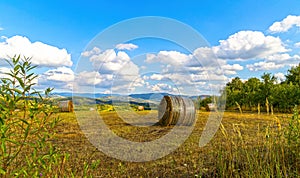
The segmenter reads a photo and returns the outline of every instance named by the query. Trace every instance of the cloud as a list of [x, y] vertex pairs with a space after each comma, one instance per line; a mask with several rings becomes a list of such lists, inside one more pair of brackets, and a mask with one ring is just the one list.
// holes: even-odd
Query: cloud
[[102, 51], [98, 48], [94, 47], [91, 51], [83, 51], [82, 56], [89, 57], [89, 61], [91, 62], [93, 67], [88, 71], [84, 71], [78, 74], [75, 79], [76, 83], [76, 89], [81, 89], [82, 87], [86, 88], [87, 87], [95, 87], [99, 89], [105, 89], [105, 91], [109, 91], [107, 89], [114, 92], [124, 92], [130, 90], [134, 87], [141, 86], [144, 80], [140, 78], [139, 68], [136, 64], [131, 61], [131, 59], [126, 52], [122, 51], [116, 51], [113, 49], [109, 49]]
[[116, 49], [121, 50], [132, 50], [138, 48], [138, 46], [134, 44], [130, 43], [126, 43], [128, 44], [118, 44], [116, 45]]
[[279, 73], [275, 73], [274, 76], [277, 78], [278, 82], [279, 83], [285, 81], [286, 78], [284, 74], [280, 72]]
[[298, 42], [294, 44], [295, 47], [300, 48], [300, 42]]
[[[205, 47], [201, 47], [192, 52], [192, 54], [186, 54], [176, 51], [161, 51], [156, 54], [147, 54], [145, 62], [150, 63], [154, 63], [154, 62], [163, 64], [161, 71], [161, 73], [142, 77], [146, 82], [153, 83], [156, 81], [166, 83], [170, 82], [177, 86], [179, 93], [187, 93], [192, 94], [202, 92], [209, 93], [214, 92], [216, 95], [229, 80], [228, 75], [236, 75], [238, 70], [239, 72], [245, 68], [239, 64], [228, 64], [226, 60], [218, 58], [213, 52], [212, 48]], [[153, 90], [160, 90], [163, 88], [158, 85], [154, 85], [152, 84], [150, 88]]]
[[286, 32], [294, 26], [299, 27], [300, 27], [300, 16], [289, 15], [281, 21], [277, 22], [275, 22], [269, 27], [269, 31], [273, 33], [279, 33]]
[[112, 81], [113, 79], [113, 75], [111, 74], [102, 74], [102, 76], [99, 72], [95, 71], [82, 71], [84, 72], [80, 72], [76, 77], [76, 81], [78, 82], [79, 86], [96, 86], [107, 87], [111, 86]]
[[164, 75], [160, 74], [152, 74], [152, 75], [148, 77], [149, 76], [144, 76], [143, 79], [150, 80], [148, 79], [155, 80], [159, 80], [160, 81], [166, 79], [166, 77]]
[[271, 55], [288, 51], [284, 46], [284, 45], [280, 38], [271, 36], [265, 36], [262, 32], [256, 31], [240, 31], [230, 36], [225, 40], [220, 40], [220, 45], [212, 48], [215, 54], [218, 58], [227, 59], [233, 59], [231, 60], [240, 59], [244, 60], [247, 59], [260, 58], [264, 58]]
[[58, 67], [57, 69], [53, 69], [46, 71], [43, 75], [48, 79], [46, 80], [55, 81], [70, 82], [71, 80], [71, 83], [74, 79], [74, 71], [73, 73], [72, 69], [65, 67]]
[[213, 71], [213, 74], [217, 72], [220, 74], [224, 73], [227, 75], [234, 75], [238, 71], [243, 70], [242, 66], [238, 64], [232, 64], [234, 65], [227, 64], [226, 60], [216, 58], [211, 48], [198, 48], [191, 54], [187, 54], [181, 53], [177, 51], [161, 51], [156, 54], [147, 54], [145, 62], [149, 63], [158, 62], [166, 65], [164, 67], [162, 71], [165, 75], [169, 73], [183, 73], [186, 75], [197, 73], [204, 71]]
[[185, 64], [193, 57], [192, 55], [188, 55], [181, 53], [177, 51], [161, 51], [157, 53], [159, 54], [147, 54], [145, 62], [150, 63], [159, 62], [165, 64], [176, 66], [180, 66]]
[[212, 48], [205, 47], [201, 47], [194, 50], [193, 55], [195, 59], [189, 62], [188, 66], [193, 67], [191, 66], [198, 67], [199, 67], [199, 65], [207, 67], [209, 66], [211, 67], [215, 67], [219, 65], [218, 61], [218, 57], [217, 57], [212, 49]]
[[258, 62], [253, 64], [249, 64], [245, 66], [251, 71], [257, 71], [272, 70], [279, 69], [288, 66], [293, 66], [299, 64], [300, 58], [300, 56], [299, 55], [295, 55], [291, 56], [292, 55], [285, 53], [281, 53], [283, 54], [276, 54], [266, 57], [264, 61]]
[[251, 71], [258, 71], [273, 70], [281, 68], [285, 66], [284, 64], [278, 64], [274, 62], [270, 62], [262, 61], [257, 63], [251, 64], [246, 65], [247, 68]]
[[43, 87], [52, 87], [60, 89], [65, 89], [69, 90], [72, 89], [75, 77], [74, 73], [71, 68], [65, 67], [59, 67], [55, 69], [53, 69], [47, 70], [47, 71], [39, 76], [38, 79], [37, 84], [38, 82], [38, 87], [42, 88]]
[[4, 30], [4, 28], [2, 27], [0, 27], [0, 31]]
[[72, 66], [71, 55], [68, 53], [66, 49], [60, 49], [54, 46], [49, 45], [41, 42], [31, 42], [27, 37], [19, 36], [17, 35], [10, 38], [1, 38], [5, 41], [0, 42], [0, 59], [9, 59], [9, 58], [14, 56], [15, 55], [19, 55], [27, 57], [32, 57], [32, 63], [35, 65], [51, 67], [66, 66]]
[[99, 71], [99, 72], [103, 74], [108, 73], [120, 73], [132, 75], [138, 74], [139, 70], [138, 66], [133, 63], [128, 55], [128, 54], [123, 51], [120, 51], [116, 52], [112, 49], [108, 49], [98, 54], [93, 54], [95, 55], [90, 56], [90, 61], [92, 62], [94, 69]]
[[81, 53], [81, 56], [87, 57], [91, 57], [89, 56], [100, 54], [101, 50], [100, 48], [96, 47], [93, 48], [93, 49], [89, 51], [85, 51]]
[[231, 65], [228, 64], [224, 65], [223, 64], [222, 68], [224, 71], [225, 75], [233, 75], [237, 74], [237, 71], [240, 71], [244, 69], [244, 67], [239, 64], [235, 64]]
[[9, 76], [5, 73], [9, 73], [10, 72], [10, 68], [2, 67], [0, 67], [0, 78], [9, 78]]
[[295, 55], [291, 56], [290, 54], [284, 53], [282, 54], [275, 54], [267, 57], [266, 60], [269, 61], [274, 61], [274, 62], [283, 64], [287, 65], [293, 63], [294, 63], [298, 64], [300, 60], [300, 56], [299, 55]]
[[159, 84], [151, 85], [148, 87], [150, 88], [152, 92], [161, 92], [174, 93], [178, 93], [179, 89], [168, 84], [162, 83], [157, 83]]

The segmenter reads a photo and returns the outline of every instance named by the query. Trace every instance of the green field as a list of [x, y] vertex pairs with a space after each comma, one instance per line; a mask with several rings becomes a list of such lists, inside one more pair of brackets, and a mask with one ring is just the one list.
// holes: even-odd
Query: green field
[[[58, 113], [62, 120], [57, 127], [57, 132], [52, 142], [62, 151], [70, 154], [69, 158], [63, 166], [63, 173], [66, 175], [101, 177], [270, 177], [300, 177], [300, 149], [294, 145], [288, 144], [284, 134], [289, 126], [291, 114], [278, 114], [270, 115], [251, 113], [242, 114], [230, 112], [225, 113], [222, 121], [222, 125], [212, 140], [205, 147], [199, 147], [199, 139], [210, 112], [201, 112], [197, 114], [197, 121], [193, 132], [183, 145], [167, 156], [157, 160], [148, 162], [140, 163], [125, 162], [107, 156], [103, 153], [99, 151], [89, 142], [81, 131], [78, 124], [74, 113]], [[130, 140], [139, 142], [143, 142], [155, 139], [160, 137], [167, 133], [173, 127], [150, 126], [152, 127], [137, 127], [124, 123], [115, 112], [101, 112], [100, 114], [106, 123], [117, 135]], [[156, 118], [156, 112], [143, 111], [138, 113], [150, 115]]]

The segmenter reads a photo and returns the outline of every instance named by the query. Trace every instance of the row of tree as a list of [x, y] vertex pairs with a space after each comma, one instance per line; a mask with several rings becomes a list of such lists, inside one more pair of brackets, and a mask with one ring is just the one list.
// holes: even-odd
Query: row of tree
[[261, 76], [261, 80], [257, 78], [250, 78], [246, 81], [242, 81], [239, 77], [234, 78], [231, 82], [227, 83], [223, 93], [227, 97], [226, 102], [226, 109], [231, 109], [238, 108], [242, 111], [243, 110], [259, 111], [262, 110], [267, 112], [271, 112], [275, 111], [280, 112], [290, 112], [295, 106], [300, 104], [300, 63], [299, 65], [288, 70], [285, 81], [279, 83], [276, 77], [269, 73], [265, 73]]

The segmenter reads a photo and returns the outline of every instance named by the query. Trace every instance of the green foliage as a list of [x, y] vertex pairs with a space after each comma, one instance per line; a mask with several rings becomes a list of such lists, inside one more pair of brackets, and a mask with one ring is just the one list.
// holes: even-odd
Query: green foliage
[[0, 142], [1, 146], [0, 151], [0, 175], [7, 177], [34, 177], [55, 175], [54, 168], [57, 168], [56, 171], [61, 170], [60, 167], [63, 159], [65, 155], [60, 154], [51, 143], [50, 140], [54, 135], [54, 128], [57, 124], [59, 119], [52, 116], [53, 112], [53, 107], [50, 101], [49, 95], [52, 90], [51, 88], [46, 89], [43, 93], [37, 91], [32, 87], [36, 84], [34, 82], [37, 77], [32, 71], [36, 66], [32, 65], [29, 58], [22, 59], [20, 56], [14, 56], [11, 61], [7, 61], [11, 67], [10, 73], [6, 73], [7, 78], [1, 78], [0, 99]]
[[201, 106], [199, 107], [207, 107], [207, 104], [212, 103], [212, 97], [207, 97], [201, 100], [199, 105]]
[[294, 67], [288, 71], [288, 75], [286, 77], [286, 81], [280, 83], [276, 83], [277, 78], [268, 73], [264, 73], [261, 77], [261, 81], [257, 78], [249, 78], [247, 81], [243, 82], [237, 77], [227, 84], [225, 89], [227, 98], [226, 103], [226, 108], [228, 109], [235, 108], [237, 102], [243, 110], [252, 110], [258, 108], [255, 106], [266, 106], [266, 109], [262, 109], [267, 111], [271, 108], [279, 112], [291, 112], [294, 106], [300, 104], [300, 90], [299, 86], [300, 72], [300, 63], [298, 67]]
[[99, 104], [98, 107], [99, 110], [102, 111], [114, 111], [115, 110], [113, 105], [105, 104]]
[[[290, 120], [288, 129], [285, 135], [288, 141], [288, 145], [292, 145], [298, 148], [300, 147], [300, 121], [299, 112], [296, 105], [296, 107], [294, 109], [294, 113]], [[298, 153], [299, 155], [297, 156], [300, 156], [300, 152]]]
[[299, 65], [295, 67], [292, 67], [289, 71], [288, 69], [288, 74], [286, 75], [286, 79], [285, 83], [292, 83], [292, 84], [300, 86], [300, 62]]

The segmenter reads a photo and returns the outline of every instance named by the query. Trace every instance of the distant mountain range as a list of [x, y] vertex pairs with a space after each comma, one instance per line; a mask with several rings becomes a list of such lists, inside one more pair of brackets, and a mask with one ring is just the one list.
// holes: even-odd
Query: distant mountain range
[[116, 94], [111, 95], [111, 94], [95, 93], [80, 93], [64, 92], [55, 92], [57, 93], [53, 93], [53, 95], [66, 97], [70, 97], [75, 96], [89, 98], [100, 98], [110, 96], [120, 96]]
[[[52, 94], [52, 96], [56, 98], [67, 98], [76, 97], [83, 98], [94, 99], [96, 100], [110, 103], [112, 101], [121, 100], [119, 101], [132, 100], [138, 102], [149, 101], [160, 102], [160, 101], [164, 95], [169, 95], [174, 96], [174, 95], [167, 93], [150, 93], [132, 94], [128, 95], [114, 94], [92, 93], [81, 93], [61, 92], [57, 92]], [[201, 100], [202, 99], [203, 99], [210, 96], [211, 95], [201, 95], [197, 96], [189, 96], [191, 99], [196, 100], [199, 96]]]
[[[145, 109], [149, 109], [154, 108], [158, 106], [163, 96], [168, 95], [174, 96], [174, 95], [167, 93], [146, 93], [136, 94], [124, 95], [118, 94], [110, 95], [112, 94], [94, 93], [96, 94], [90, 93], [79, 93], [61, 92], [57, 92], [52, 94], [52, 97], [58, 100], [72, 100], [75, 105], [91, 105], [98, 104], [119, 106], [123, 106], [128, 105], [128, 104], [138, 106], [136, 105], [143, 106], [144, 106]], [[196, 101], [199, 97], [203, 99], [210, 96], [208, 95], [202, 95], [198, 96], [189, 96], [192, 100]]]

